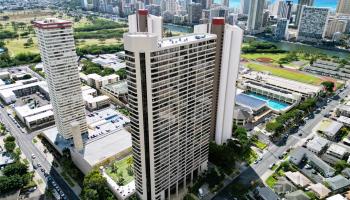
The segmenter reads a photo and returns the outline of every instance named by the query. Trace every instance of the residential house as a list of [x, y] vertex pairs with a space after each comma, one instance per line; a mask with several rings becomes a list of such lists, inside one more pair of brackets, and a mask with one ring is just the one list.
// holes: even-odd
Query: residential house
[[296, 191], [285, 195], [285, 198], [288, 200], [310, 200], [310, 196], [309, 198], [302, 190], [298, 190]]
[[276, 194], [280, 195], [284, 195], [284, 194], [293, 192], [297, 190], [297, 188], [289, 181], [284, 177], [279, 177], [279, 178], [273, 189], [274, 190]]
[[327, 182], [326, 183], [332, 191], [334, 193], [340, 193], [346, 191], [350, 186], [350, 180], [346, 179], [345, 177], [341, 175], [337, 175], [337, 176], [331, 178], [327, 178], [325, 182]]
[[255, 189], [254, 193], [254, 197], [258, 200], [280, 200], [280, 199], [270, 188], [266, 187], [259, 187], [259, 186]]
[[332, 191], [327, 188], [327, 187], [320, 183], [315, 184], [311, 185], [308, 188], [313, 192], [314, 192], [316, 196], [320, 199], [323, 199], [328, 196], [331, 192]]
[[340, 194], [336, 194], [336, 195], [330, 197], [325, 200], [348, 200]]
[[322, 135], [328, 139], [332, 141], [337, 141], [340, 131], [343, 126], [343, 124], [339, 122], [332, 120], [328, 118], [324, 118], [317, 126], [317, 132]]
[[322, 137], [317, 136], [315, 137], [307, 143], [306, 148], [307, 146], [307, 149], [314, 153], [318, 155], [322, 154], [327, 147], [329, 143], [330, 142], [326, 139]]
[[350, 179], [350, 168], [345, 168], [341, 173], [345, 178]]
[[289, 172], [285, 172], [285, 174], [286, 178], [290, 181], [295, 185], [299, 187], [303, 187], [302, 188], [306, 187], [312, 183], [309, 179], [299, 172], [297, 171], [298, 172], [293, 172], [287, 171]]

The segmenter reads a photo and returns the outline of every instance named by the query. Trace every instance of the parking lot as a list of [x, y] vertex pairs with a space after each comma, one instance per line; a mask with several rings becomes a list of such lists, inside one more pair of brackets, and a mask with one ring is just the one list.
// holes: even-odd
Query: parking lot
[[49, 104], [50, 103], [45, 97], [45, 96], [37, 92], [37, 93], [22, 97], [17, 99], [17, 101], [13, 104], [16, 106], [22, 106], [28, 104], [32, 108], [44, 106]]

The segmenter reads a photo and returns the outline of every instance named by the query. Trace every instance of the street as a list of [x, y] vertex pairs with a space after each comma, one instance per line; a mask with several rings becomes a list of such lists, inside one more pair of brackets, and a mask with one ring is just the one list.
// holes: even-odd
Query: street
[[[35, 163], [40, 163], [42, 169], [44, 169], [52, 178], [57, 184], [69, 200], [78, 200], [79, 198], [71, 189], [69, 186], [58, 173], [52, 165], [46, 159], [40, 151], [36, 148], [32, 142], [33, 136], [21, 132], [20, 128], [17, 127], [14, 123], [9, 117], [5, 109], [0, 107], [0, 121], [5, 124], [7, 129], [16, 139], [16, 141], [20, 148], [23, 154], [29, 159], [31, 164], [31, 157], [33, 154], [36, 156]], [[38, 168], [37, 170], [38, 174], [42, 177], [43, 180], [47, 182], [43, 172]]]
[[[331, 110], [335, 109], [338, 104], [339, 106], [339, 101], [333, 100], [324, 107], [320, 113], [314, 115], [316, 116], [312, 119], [307, 120], [304, 126], [300, 127], [298, 132], [294, 134], [289, 136], [284, 146], [276, 146], [275, 144], [271, 143], [268, 148], [262, 156], [263, 156], [262, 160], [256, 164], [253, 164], [249, 167], [242, 171], [240, 175], [233, 180], [226, 188], [217, 193], [213, 199], [231, 199], [233, 198], [230, 192], [230, 186], [238, 183], [242, 184], [248, 188], [252, 182], [259, 181], [264, 181], [272, 171], [270, 171], [269, 167], [272, 163], [276, 163], [281, 160], [278, 157], [291, 148], [298, 146], [311, 134], [314, 127], [323, 119], [325, 114], [328, 114]], [[349, 94], [350, 94], [350, 87], [347, 87], [343, 92], [339, 93], [340, 100]], [[303, 136], [299, 136], [300, 133]]]

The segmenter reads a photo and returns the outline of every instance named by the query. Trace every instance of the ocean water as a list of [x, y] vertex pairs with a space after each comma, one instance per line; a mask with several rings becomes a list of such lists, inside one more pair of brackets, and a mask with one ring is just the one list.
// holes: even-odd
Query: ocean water
[[[333, 9], [337, 9], [336, 8], [338, 1], [339, 0], [315, 0], [315, 6], [320, 7], [328, 7]], [[240, 5], [240, 0], [230, 0], [230, 7], [233, 7], [238, 8]], [[296, 2], [297, 4], [298, 0], [293, 0], [295, 4]], [[220, 2], [220, 0], [215, 0], [215, 2]], [[273, 2], [276, 0], [270, 0]]]

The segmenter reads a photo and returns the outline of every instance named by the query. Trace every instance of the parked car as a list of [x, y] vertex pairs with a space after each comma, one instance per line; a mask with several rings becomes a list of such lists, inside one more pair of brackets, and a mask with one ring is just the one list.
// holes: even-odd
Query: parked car
[[305, 169], [311, 169], [312, 167], [308, 164], [306, 164], [305, 167]]

